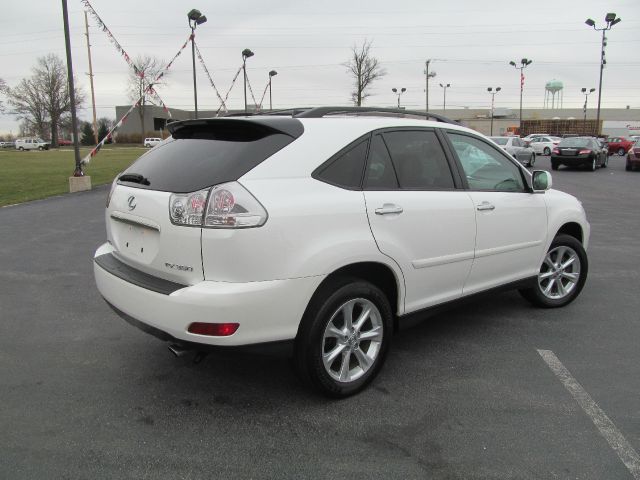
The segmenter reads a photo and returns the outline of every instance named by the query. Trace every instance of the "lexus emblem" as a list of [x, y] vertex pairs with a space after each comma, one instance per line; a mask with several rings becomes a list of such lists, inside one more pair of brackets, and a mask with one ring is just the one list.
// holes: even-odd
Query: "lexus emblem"
[[132, 195], [133, 196], [129, 196], [127, 201], [128, 205], [128, 209], [131, 211], [135, 209], [137, 205], [135, 201], [135, 197]]

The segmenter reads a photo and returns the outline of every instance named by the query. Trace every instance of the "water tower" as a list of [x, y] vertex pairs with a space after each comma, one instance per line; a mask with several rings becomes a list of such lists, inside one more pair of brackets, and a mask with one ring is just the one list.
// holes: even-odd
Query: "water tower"
[[[553, 109], [558, 108], [562, 108], [563, 98], [563, 83], [558, 80], [554, 79], [549, 81], [545, 84], [544, 108], [549, 108]], [[558, 94], [558, 99], [556, 103], [556, 94]]]

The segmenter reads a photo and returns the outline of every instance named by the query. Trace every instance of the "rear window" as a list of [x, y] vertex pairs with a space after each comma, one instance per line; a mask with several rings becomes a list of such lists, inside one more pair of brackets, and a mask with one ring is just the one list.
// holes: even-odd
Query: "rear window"
[[126, 174], [141, 179], [135, 182], [123, 181], [118, 182], [132, 187], [179, 193], [191, 192], [229, 181], [234, 181], [295, 140], [295, 138], [264, 125], [240, 120], [214, 120], [197, 125], [188, 125], [175, 131], [173, 137], [143, 155], [130, 166], [121, 176]]
[[586, 138], [581, 138], [568, 138], [564, 139], [559, 143], [558, 147], [586, 147], [591, 145], [590, 139]]
[[495, 143], [502, 146], [507, 145], [508, 141], [508, 139], [504, 137], [490, 137]]

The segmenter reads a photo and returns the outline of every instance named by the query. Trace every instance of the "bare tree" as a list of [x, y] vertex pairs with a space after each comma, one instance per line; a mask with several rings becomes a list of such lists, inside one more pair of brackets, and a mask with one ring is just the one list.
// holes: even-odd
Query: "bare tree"
[[[137, 72], [130, 70], [128, 78], [127, 93], [129, 99], [133, 102], [139, 101], [140, 104], [138, 110], [141, 127], [141, 136], [143, 140], [145, 136], [144, 113], [146, 104], [151, 104], [155, 105], [152, 94], [146, 92], [147, 88], [151, 85], [156, 77], [164, 68], [164, 62], [156, 58], [145, 55], [136, 57], [134, 64], [137, 68]], [[165, 81], [152, 84], [154, 88], [165, 83]]]
[[372, 56], [370, 50], [372, 42], [365, 40], [361, 46], [355, 45], [352, 47], [351, 58], [343, 64], [354, 80], [354, 90], [351, 94], [351, 98], [355, 106], [362, 106], [362, 102], [371, 95], [366, 92], [374, 81], [386, 75], [386, 71], [379, 65], [378, 59]]
[[[22, 120], [26, 129], [44, 137], [49, 137], [45, 133], [49, 130], [52, 146], [58, 146], [58, 128], [70, 114], [70, 100], [67, 81], [66, 68], [62, 60], [54, 54], [50, 54], [43, 57], [38, 58], [31, 77], [22, 79], [16, 87], [5, 89], [9, 104], [12, 108], [12, 113], [16, 114], [18, 119]], [[75, 97], [77, 109], [81, 105], [84, 99], [80, 91], [76, 88]]]
[[[4, 94], [6, 92], [7, 86], [5, 82], [1, 77], [0, 80], [0, 93]], [[0, 101], [0, 113], [4, 112], [4, 106], [2, 101]]]

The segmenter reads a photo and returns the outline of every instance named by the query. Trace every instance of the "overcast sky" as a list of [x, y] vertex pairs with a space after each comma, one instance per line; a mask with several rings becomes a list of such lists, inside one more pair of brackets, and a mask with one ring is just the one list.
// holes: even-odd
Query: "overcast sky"
[[[564, 82], [564, 107], [582, 107], [581, 87], [598, 87], [600, 35], [583, 23], [590, 16], [601, 26], [607, 10], [618, 14], [623, 20], [608, 33], [607, 60], [603, 84], [603, 107], [640, 107], [640, 0], [566, 0], [498, 3], [463, 0], [436, 1], [432, 0], [332, 0], [314, 1], [300, 0], [170, 1], [92, 0], [91, 4], [131, 57], [146, 53], [168, 61], [190, 35], [186, 14], [192, 7], [201, 10], [209, 20], [196, 30], [196, 42], [219, 90], [226, 93], [241, 62], [241, 51], [248, 47], [256, 53], [247, 63], [248, 78], [259, 101], [265, 88], [270, 70], [278, 70], [273, 80], [273, 108], [322, 105], [348, 105], [352, 82], [342, 63], [349, 59], [350, 47], [367, 39], [373, 42], [372, 51], [388, 73], [373, 85], [367, 105], [393, 106], [396, 100], [391, 88], [407, 88], [401, 103], [409, 108], [425, 109], [425, 59], [433, 59], [431, 70], [438, 72], [430, 87], [430, 107], [442, 108], [442, 91], [438, 83], [451, 83], [447, 93], [447, 107], [488, 107], [490, 98], [485, 89], [499, 86], [503, 89], [496, 97], [496, 107], [517, 107], [519, 98], [519, 73], [507, 62], [527, 57], [534, 61], [525, 71], [524, 107], [543, 107], [544, 84], [553, 78]], [[12, 87], [29, 74], [37, 58], [51, 52], [65, 58], [61, 1], [38, 0], [29, 2], [28, 14], [22, 1], [5, 2], [0, 20], [0, 76]], [[128, 66], [90, 16], [89, 21], [98, 115], [115, 118], [114, 106], [128, 104], [125, 88]], [[69, 0], [72, 51], [75, 75], [88, 100], [79, 112], [80, 118], [90, 119], [90, 101], [83, 7], [80, 1]], [[191, 53], [188, 47], [169, 71], [168, 83], [157, 91], [169, 107], [193, 109]], [[219, 103], [202, 69], [197, 65], [199, 109], [218, 109]], [[242, 83], [238, 81], [228, 97], [230, 108], [243, 107]], [[0, 133], [19, 130], [12, 114], [0, 114]], [[591, 96], [590, 105], [595, 105], [595, 95]]]

